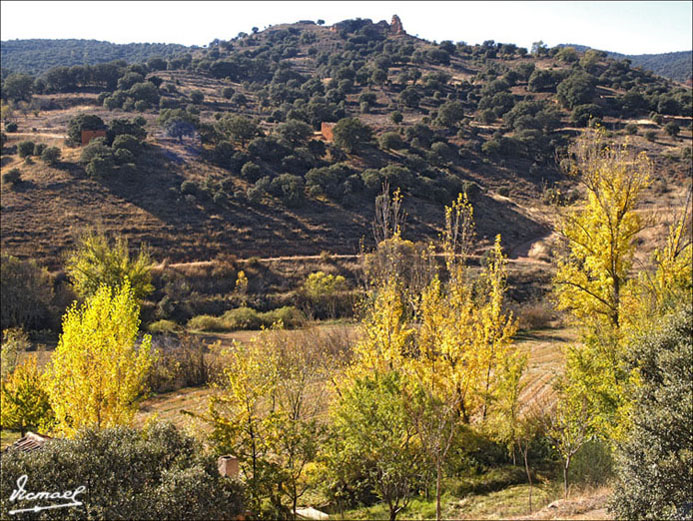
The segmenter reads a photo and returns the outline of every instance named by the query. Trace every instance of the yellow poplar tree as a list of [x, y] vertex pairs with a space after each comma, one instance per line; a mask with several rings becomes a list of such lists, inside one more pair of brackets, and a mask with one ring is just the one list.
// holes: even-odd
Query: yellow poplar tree
[[414, 330], [408, 323], [405, 312], [405, 306], [399, 286], [399, 282], [393, 278], [386, 281], [374, 291], [373, 302], [363, 325], [363, 338], [355, 347], [354, 351], [356, 362], [352, 369], [358, 373], [362, 371], [386, 372], [401, 368], [405, 357], [411, 350], [411, 346]]
[[693, 300], [693, 245], [691, 205], [693, 193], [693, 188], [689, 188], [685, 205], [669, 227], [669, 231], [665, 243], [654, 251], [653, 257], [654, 273], [643, 271], [638, 282], [638, 289], [629, 303], [628, 316], [628, 327], [636, 334], [651, 326], [654, 317], [661, 316], [668, 310], [674, 309], [677, 305], [689, 303]]
[[502, 251], [500, 234], [498, 234], [489, 255], [487, 265], [481, 275], [484, 302], [478, 310], [477, 346], [478, 364], [481, 370], [483, 403], [483, 418], [486, 418], [489, 403], [495, 394], [494, 381], [503, 377], [504, 373], [494, 370], [514, 353], [512, 340], [517, 330], [517, 322], [511, 313], [506, 314], [503, 308], [507, 277], [506, 266], [507, 262]]
[[594, 328], [604, 328], [616, 332], [621, 325], [624, 296], [631, 290], [629, 282], [637, 234], [643, 229], [645, 222], [635, 210], [644, 190], [650, 183], [652, 163], [644, 153], [636, 154], [626, 145], [616, 146], [605, 143], [603, 130], [595, 130], [581, 136], [573, 150], [576, 157], [576, 163], [572, 173], [577, 176], [586, 190], [587, 198], [583, 205], [572, 207], [562, 218], [559, 229], [567, 247], [567, 254], [560, 259], [554, 283], [559, 309], [570, 311], [578, 321], [589, 324]]
[[635, 210], [644, 190], [650, 183], [652, 163], [644, 153], [637, 154], [625, 143], [622, 147], [606, 143], [603, 130], [598, 129], [582, 135], [572, 150], [576, 159], [573, 171], [587, 191], [584, 204], [571, 207], [561, 220], [559, 230], [565, 241], [566, 253], [559, 261], [553, 287], [559, 309], [567, 310], [582, 328], [582, 345], [570, 348], [567, 358], [563, 396], [559, 399], [561, 403], [579, 403], [586, 412], [595, 435], [615, 439], [622, 435], [628, 404], [625, 396], [631, 377], [621, 366], [624, 329], [637, 287], [632, 268], [637, 236], [646, 223]]
[[83, 427], [103, 428], [130, 423], [144, 393], [147, 374], [152, 364], [151, 337], [146, 334], [137, 346], [139, 323], [139, 307], [127, 279], [116, 289], [103, 285], [79, 308], [76, 303], [68, 310], [63, 320], [63, 330], [48, 371], [50, 402], [55, 412], [58, 428], [63, 434], [70, 436]]

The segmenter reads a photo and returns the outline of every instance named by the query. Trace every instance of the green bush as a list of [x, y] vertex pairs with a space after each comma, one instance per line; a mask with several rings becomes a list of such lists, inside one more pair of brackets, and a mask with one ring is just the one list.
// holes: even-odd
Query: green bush
[[226, 321], [222, 318], [209, 315], [199, 315], [190, 319], [187, 324], [187, 328], [191, 330], [208, 331], [216, 331], [218, 332], [227, 331], [231, 329]]
[[2, 174], [2, 180], [3, 184], [15, 185], [21, 182], [21, 172], [18, 168], [14, 168]]
[[93, 158], [87, 165], [85, 169], [86, 173], [92, 178], [99, 179], [107, 177], [112, 174], [115, 167], [115, 161], [112, 155], [107, 156], [98, 156]]
[[119, 149], [115, 151], [114, 158], [117, 164], [121, 165], [129, 163], [134, 163], [136, 157], [129, 150], [125, 149]]
[[12, 133], [17, 132], [18, 128], [18, 126], [16, 122], [7, 122], [5, 125], [5, 130], [10, 133]]
[[125, 149], [132, 153], [133, 155], [137, 155], [141, 150], [142, 146], [140, 140], [136, 137], [132, 135], [128, 134], [120, 134], [114, 137], [111, 147], [112, 145], [113, 150]]
[[675, 137], [679, 135], [680, 129], [679, 125], [675, 122], [670, 122], [666, 124], [664, 128], [668, 135], [672, 137]]
[[40, 157], [47, 146], [45, 143], [37, 143], [34, 145], [34, 149], [32, 155], [35, 156]]
[[55, 165], [59, 162], [61, 155], [61, 149], [55, 146], [51, 146], [44, 149], [41, 155], [41, 160], [47, 164], [51, 165]]
[[303, 203], [305, 199], [305, 182], [302, 177], [286, 173], [288, 174], [282, 174], [272, 180], [268, 191], [273, 195], [280, 198], [288, 207], [295, 208], [300, 207]]
[[199, 104], [203, 102], [204, 98], [204, 93], [199, 90], [193, 90], [190, 94], [190, 98], [193, 103], [195, 104]]
[[629, 135], [637, 135], [638, 131], [638, 128], [636, 124], [630, 123], [625, 126], [625, 132]]
[[253, 162], [247, 162], [242, 166], [241, 171], [241, 175], [246, 179], [253, 182], [259, 179], [262, 173], [261, 167]]
[[645, 137], [647, 141], [653, 142], [656, 140], [657, 136], [657, 135], [656, 131], [652, 130], [649, 130], [644, 133], [644, 137]]
[[261, 314], [261, 318], [263, 319], [267, 327], [268, 327], [280, 321], [284, 328], [292, 329], [303, 325], [306, 319], [304, 314], [293, 306], [284, 306]]
[[241, 307], [230, 310], [225, 313], [222, 318], [228, 330], [254, 330], [263, 327], [270, 327], [280, 320], [285, 328], [293, 328], [301, 326], [305, 321], [305, 315], [293, 306], [286, 306], [266, 312], [260, 312], [248, 307]]
[[265, 325], [261, 317], [259, 312], [249, 307], [240, 307], [228, 311], [223, 315], [223, 319], [227, 325], [229, 329], [237, 330], [252, 329], [258, 329], [262, 326]]
[[481, 148], [482, 152], [487, 155], [494, 156], [500, 152], [501, 146], [497, 140], [493, 139], [488, 141], [484, 142]]
[[400, 135], [396, 132], [385, 132], [379, 137], [379, 142], [381, 149], [386, 150], [397, 150], [401, 149], [406, 148], [406, 144]]
[[162, 334], [174, 334], [182, 331], [182, 327], [175, 322], [170, 320], [163, 319], [152, 323], [147, 326], [147, 330], [151, 333]]
[[29, 475], [26, 489], [34, 491], [65, 491], [85, 487], [83, 494], [73, 499], [84, 501], [84, 506], [77, 509], [44, 510], [40, 516], [43, 520], [86, 519], [100, 520], [123, 519], [175, 519], [179, 520], [234, 519], [243, 512], [243, 489], [239, 481], [219, 476], [215, 456], [204, 452], [203, 447], [191, 436], [184, 434], [171, 424], [159, 423], [140, 431], [126, 427], [82, 431], [73, 439], [53, 439], [36, 451], [7, 450], [2, 453], [2, 473], [0, 477], [0, 518], [10, 520], [9, 510], [34, 505], [29, 501], [10, 501], [11, 492], [16, 489], [18, 477]]
[[112, 156], [113, 150], [106, 144], [105, 137], [92, 139], [88, 145], [83, 148], [80, 157], [79, 162], [86, 165], [93, 159], [96, 157], [105, 157]]
[[616, 467], [618, 480], [613, 489], [612, 507], [617, 519], [690, 519], [691, 485], [693, 481], [693, 453], [691, 446], [693, 395], [691, 388], [693, 377], [693, 320], [688, 293], [678, 312], [662, 320], [628, 347], [628, 369], [638, 371], [640, 385], [635, 389], [634, 406], [630, 416], [632, 423], [624, 441], [617, 446]]
[[20, 158], [24, 158], [32, 156], [34, 153], [35, 144], [31, 141], [23, 141], [18, 143], [17, 148], [18, 154]]

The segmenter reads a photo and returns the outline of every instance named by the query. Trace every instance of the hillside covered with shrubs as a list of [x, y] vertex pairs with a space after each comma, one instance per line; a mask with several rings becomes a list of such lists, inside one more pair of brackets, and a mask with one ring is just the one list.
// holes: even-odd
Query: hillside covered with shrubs
[[[354, 254], [364, 236], [369, 241], [374, 199], [384, 184], [407, 195], [407, 226], [415, 240], [435, 234], [442, 206], [464, 191], [476, 206], [482, 243], [503, 228], [505, 246], [520, 245], [545, 233], [546, 227], [532, 207], [557, 195], [570, 200], [572, 188], [561, 163], [572, 139], [584, 127], [601, 125], [614, 135], [626, 137], [667, 165], [666, 176], [684, 176], [691, 149], [680, 142], [681, 129], [690, 128], [691, 90], [591, 49], [581, 53], [570, 47], [548, 49], [539, 43], [530, 50], [491, 41], [475, 46], [447, 41], [437, 44], [415, 38], [386, 23], [353, 18], [328, 27], [309, 22], [277, 26], [164, 58], [160, 57], [129, 65], [123, 61], [55, 67], [38, 76], [11, 74], [3, 80], [3, 172], [7, 172], [7, 190], [3, 190], [3, 247], [13, 253], [28, 255], [22, 236], [29, 225], [35, 238], [31, 245], [54, 260], [73, 241], [65, 215], [77, 215], [89, 222], [132, 222], [125, 232], [132, 240], [149, 243], [158, 257], [189, 261], [231, 251], [241, 256], [260, 255], [271, 250], [280, 254], [316, 254], [325, 249]], [[108, 132], [83, 148], [79, 136], [83, 130]], [[31, 160], [45, 154], [40, 143], [63, 146], [59, 162], [53, 148], [41, 164]], [[29, 199], [40, 205], [25, 213]]]

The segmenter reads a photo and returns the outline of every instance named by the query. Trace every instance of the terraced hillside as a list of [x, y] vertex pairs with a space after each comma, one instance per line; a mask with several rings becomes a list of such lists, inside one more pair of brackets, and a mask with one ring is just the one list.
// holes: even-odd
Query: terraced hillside
[[[442, 207], [464, 190], [474, 202], [481, 249], [499, 232], [509, 251], [528, 251], [532, 243], [546, 237], [551, 213], [541, 204], [560, 191], [574, 197], [572, 185], [562, 172], [561, 161], [573, 137], [591, 120], [601, 122], [616, 140], [629, 139], [656, 159], [659, 194], [679, 191], [689, 173], [691, 90], [592, 52], [570, 54], [563, 49], [540, 49], [534, 56], [512, 45], [488, 42], [480, 46], [433, 44], [394, 30], [388, 23], [356, 19], [325, 27], [307, 23], [281, 25], [155, 63], [50, 70], [28, 90], [29, 100], [9, 99], [2, 117], [18, 125], [17, 132], [6, 132], [1, 172], [20, 169], [22, 182], [2, 185], [2, 251], [35, 259], [56, 270], [63, 254], [83, 228], [96, 225], [126, 235], [134, 246], [149, 243], [156, 259], [178, 262], [208, 259], [220, 254], [267, 257], [318, 254], [323, 250], [344, 254], [357, 254], [361, 241], [370, 244], [374, 199], [384, 181], [404, 191], [407, 238], [418, 240], [437, 237], [442, 221]], [[141, 155], [119, 161], [103, 175], [91, 175], [81, 147], [67, 148], [62, 142], [71, 119], [80, 114], [96, 115], [110, 126], [116, 119], [144, 117], [146, 133]], [[38, 160], [27, 162], [16, 154], [18, 143], [28, 140], [62, 147], [62, 160], [51, 167]], [[357, 135], [334, 140], [320, 132], [323, 123], [335, 123], [356, 118]], [[183, 121], [194, 129], [177, 138], [172, 125]], [[248, 137], [239, 136], [238, 121], [250, 124]]]

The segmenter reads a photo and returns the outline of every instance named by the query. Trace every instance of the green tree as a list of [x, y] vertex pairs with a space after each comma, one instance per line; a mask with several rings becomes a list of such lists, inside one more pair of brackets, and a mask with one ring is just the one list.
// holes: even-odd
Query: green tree
[[583, 72], [578, 72], [573, 74], [561, 82], [557, 87], [557, 96], [559, 101], [567, 108], [572, 109], [579, 105], [583, 105], [589, 103], [595, 95], [595, 78], [590, 74]]
[[304, 122], [297, 120], [290, 120], [277, 126], [277, 132], [281, 138], [291, 146], [293, 147], [297, 147], [305, 144], [309, 138], [313, 136], [313, 131], [312, 127]]
[[68, 436], [72, 436], [83, 427], [103, 428], [130, 424], [137, 409], [138, 401], [144, 397], [146, 381], [153, 359], [150, 336], [146, 335], [138, 342], [139, 318], [139, 307], [126, 277], [116, 290], [103, 283], [79, 308], [76, 303], [67, 312], [63, 321], [63, 330], [47, 373], [50, 402], [56, 416], [58, 430]]
[[18, 430], [23, 437], [27, 430], [34, 430], [45, 434], [53, 425], [53, 412], [51, 408], [42, 373], [37, 369], [35, 357], [30, 356], [18, 365], [7, 377], [3, 378], [0, 389], [0, 424], [3, 429]]
[[23, 141], [18, 143], [17, 148], [17, 153], [20, 158], [26, 158], [31, 156], [34, 154], [34, 150], [35, 144], [31, 141]]
[[340, 391], [340, 397], [332, 410], [333, 423], [328, 465], [339, 476], [356, 467], [365, 469], [369, 484], [381, 500], [387, 503], [390, 521], [394, 521], [415, 494], [422, 469], [421, 452], [417, 449], [415, 427], [408, 418], [405, 395], [403, 391], [403, 376], [394, 370], [383, 373], [377, 372], [358, 377], [347, 387]]
[[33, 92], [34, 78], [28, 74], [20, 73], [15, 73], [7, 76], [2, 83], [2, 98], [5, 100], [30, 102], [31, 100]]
[[617, 448], [617, 473], [618, 483], [615, 487], [611, 505], [616, 517], [624, 519], [685, 519], [687, 505], [690, 506], [690, 488], [693, 481], [693, 453], [690, 448], [693, 431], [691, 412], [693, 408], [693, 392], [690, 385], [693, 380], [693, 317], [689, 300], [676, 312], [654, 323], [651, 331], [646, 331], [632, 343], [627, 358], [630, 367], [638, 371], [639, 383], [634, 394], [634, 408], [631, 415], [632, 425], [625, 439]]
[[34, 260], [21, 260], [15, 257], [3, 253], [0, 263], [0, 288], [1, 316], [0, 321], [2, 329], [17, 327], [44, 329], [50, 316], [53, 288], [51, 276], [45, 268], [41, 268]]
[[406, 144], [398, 132], [385, 132], [380, 136], [379, 141], [380, 147], [385, 150], [396, 150], [406, 148]]
[[363, 148], [372, 139], [372, 132], [371, 128], [356, 118], [343, 118], [333, 128], [334, 141], [337, 146], [350, 153], [353, 153]]
[[464, 112], [463, 105], [457, 101], [448, 101], [441, 106], [438, 111], [438, 122], [442, 125], [448, 127], [453, 127], [459, 123], [464, 117]]
[[51, 146], [44, 149], [41, 155], [41, 160], [47, 164], [52, 166], [56, 165], [59, 161], [61, 156], [61, 149], [55, 146]]
[[260, 134], [260, 130], [256, 122], [243, 116], [237, 115], [227, 114], [217, 122], [217, 128], [219, 132], [228, 138], [231, 142], [236, 143], [243, 147], [247, 145], [249, 141]]
[[400, 94], [399, 98], [402, 103], [406, 106], [412, 108], [418, 107], [421, 97], [418, 91], [415, 87], [410, 86], [404, 89]]
[[165, 125], [165, 131], [168, 136], [179, 139], [177, 140], [181, 143], [184, 136], [194, 137], [195, 133], [195, 126], [191, 123], [182, 119], [172, 118], [167, 121]]
[[579, 57], [577, 52], [574, 47], [568, 46], [563, 47], [557, 52], [555, 57], [560, 61], [567, 63], [572, 63], [578, 61]]
[[127, 95], [135, 101], [142, 101], [148, 106], [158, 106], [160, 96], [157, 87], [152, 82], [144, 81], [132, 85], [127, 91]]
[[146, 246], [141, 247], [136, 257], [131, 257], [127, 239], [121, 236], [117, 236], [113, 239], [109, 239], [104, 233], [89, 231], [79, 239], [74, 249], [68, 254], [66, 262], [66, 271], [73, 284], [78, 295], [83, 298], [87, 298], [96, 293], [103, 283], [110, 288], [117, 289], [127, 280], [136, 299], [142, 299], [153, 291], [151, 270], [152, 262]]

